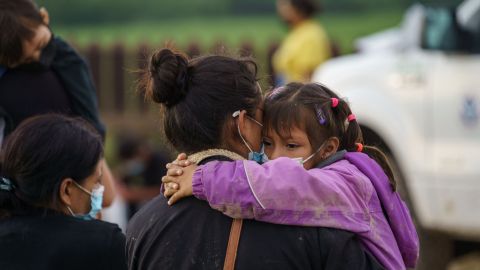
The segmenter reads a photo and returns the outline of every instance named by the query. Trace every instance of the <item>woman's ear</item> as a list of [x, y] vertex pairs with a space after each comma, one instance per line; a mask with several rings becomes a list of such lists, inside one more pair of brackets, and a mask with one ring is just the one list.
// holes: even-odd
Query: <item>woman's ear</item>
[[39, 10], [40, 15], [42, 18], [44, 24], [48, 26], [49, 24], [49, 14], [45, 7], [41, 7]]
[[71, 206], [73, 201], [72, 196], [73, 192], [73, 188], [75, 188], [73, 183], [73, 179], [69, 178], [64, 178], [66, 179], [63, 179], [60, 185], [59, 193], [59, 197], [62, 204], [67, 206]]
[[238, 123], [240, 130], [240, 131], [244, 137], [245, 132], [246, 118], [246, 110], [240, 110], [238, 114]]
[[333, 137], [329, 138], [325, 145], [324, 149], [321, 154], [322, 159], [325, 159], [336, 153], [338, 149], [339, 145], [339, 139], [336, 137]]

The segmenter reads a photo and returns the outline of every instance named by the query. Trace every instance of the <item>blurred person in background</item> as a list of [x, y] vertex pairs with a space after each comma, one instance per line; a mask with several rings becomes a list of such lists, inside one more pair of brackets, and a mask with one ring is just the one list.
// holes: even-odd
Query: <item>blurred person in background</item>
[[325, 30], [313, 17], [321, 8], [312, 0], [277, 0], [277, 11], [281, 19], [286, 23], [290, 30], [287, 36], [273, 55], [272, 63], [275, 76], [274, 81], [274, 85], [279, 86], [293, 81], [302, 82], [309, 82], [314, 70], [322, 63], [331, 57], [332, 51], [329, 39]]
[[126, 269], [125, 251], [125, 237], [116, 225], [94, 219], [101, 209], [104, 189], [102, 180], [103, 168], [102, 164], [103, 148], [101, 137], [92, 126], [82, 119], [69, 118], [61, 115], [43, 115], [30, 118], [22, 123], [7, 139], [1, 153], [2, 172], [0, 176], [0, 269], [70, 270], [79, 269], [119, 270]]
[[[50, 19], [46, 8], [38, 8], [32, 0], [0, 0], [0, 127], [0, 141], [7, 137], [22, 121], [32, 116], [48, 113], [58, 113], [73, 116], [79, 116], [90, 122], [105, 139], [105, 128], [99, 117], [96, 92], [87, 64], [70, 45], [58, 37], [54, 36], [49, 26]], [[104, 206], [110, 205], [114, 197], [113, 178], [106, 162], [102, 160], [104, 183], [106, 190], [104, 201]]]
[[117, 177], [120, 181], [117, 189], [120, 195], [125, 199], [128, 204], [128, 211], [127, 215], [128, 219], [147, 202], [158, 195], [160, 193], [161, 181], [162, 176], [166, 174], [166, 165], [170, 159], [161, 151], [156, 149], [145, 140], [136, 135], [124, 135], [119, 137], [118, 146], [118, 158], [120, 163], [117, 167]]

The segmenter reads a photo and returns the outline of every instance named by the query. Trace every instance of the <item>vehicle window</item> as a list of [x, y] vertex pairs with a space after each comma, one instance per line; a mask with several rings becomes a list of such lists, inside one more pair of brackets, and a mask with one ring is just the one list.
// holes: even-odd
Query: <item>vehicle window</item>
[[456, 22], [454, 10], [449, 8], [438, 8], [430, 7], [426, 9], [425, 28], [423, 37], [423, 47], [426, 49], [448, 51], [462, 51], [462, 34]]

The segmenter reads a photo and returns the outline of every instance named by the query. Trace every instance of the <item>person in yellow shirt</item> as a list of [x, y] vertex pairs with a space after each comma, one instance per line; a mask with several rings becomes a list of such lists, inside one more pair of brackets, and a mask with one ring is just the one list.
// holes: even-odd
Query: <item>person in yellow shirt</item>
[[278, 49], [273, 56], [273, 67], [275, 74], [275, 85], [282, 85], [293, 81], [304, 82], [308, 82], [315, 68], [331, 57], [331, 46], [326, 32], [322, 26], [312, 18], [318, 10], [317, 5], [311, 0], [277, 0], [277, 11], [279, 15], [287, 24], [291, 30]]

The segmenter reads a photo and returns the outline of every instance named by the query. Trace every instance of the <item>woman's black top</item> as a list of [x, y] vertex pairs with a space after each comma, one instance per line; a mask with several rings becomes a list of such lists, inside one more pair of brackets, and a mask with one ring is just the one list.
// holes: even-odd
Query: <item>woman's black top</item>
[[105, 127], [99, 117], [97, 94], [89, 69], [86, 63], [71, 46], [60, 38], [55, 37], [53, 41], [55, 49], [55, 56], [50, 68], [36, 71], [17, 68], [8, 70], [0, 66], [0, 117], [5, 118], [8, 125], [4, 135], [7, 135], [26, 118], [44, 113], [57, 113], [74, 116], [78, 116], [90, 122], [104, 138], [105, 134]]
[[[138, 269], [146, 270], [161, 269], [223, 269], [224, 262], [232, 219], [215, 210], [211, 209], [207, 202], [191, 197], [183, 199], [172, 206], [168, 206], [165, 198], [161, 195], [154, 199], [139, 211], [129, 223], [127, 231], [127, 248], [128, 266], [129, 270]], [[253, 220], [244, 220], [236, 260], [235, 269], [253, 270], [258, 269], [300, 269], [304, 270], [313, 269], [382, 269], [373, 257], [364, 251], [357, 238], [353, 233], [336, 229], [279, 225], [260, 222]], [[217, 160], [227, 160], [223, 157], [216, 157]]]
[[48, 113], [57, 113], [67, 115], [71, 115], [72, 113], [70, 100], [65, 89], [55, 73], [50, 70], [33, 72], [13, 69], [6, 72], [0, 80], [0, 106], [6, 112], [12, 126], [9, 127], [7, 134], [17, 127], [23, 120], [32, 116]]
[[17, 216], [0, 219], [0, 270], [77, 270], [84, 269], [93, 270], [126, 269], [125, 246], [125, 237], [117, 225], [96, 220], [88, 221], [54, 212], [39, 213], [27, 216]]

